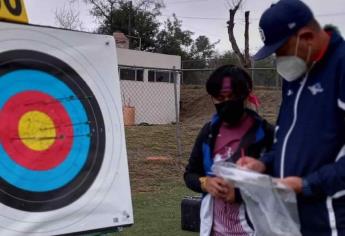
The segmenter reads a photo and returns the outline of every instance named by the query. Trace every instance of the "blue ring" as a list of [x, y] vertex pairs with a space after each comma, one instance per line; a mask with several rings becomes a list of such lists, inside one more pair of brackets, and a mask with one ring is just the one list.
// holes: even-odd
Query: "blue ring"
[[[34, 171], [19, 165], [11, 159], [4, 149], [0, 144], [0, 177], [9, 183], [21, 189], [33, 192], [45, 192], [54, 190], [62, 187], [72, 181], [78, 174], [84, 165], [88, 156], [90, 145], [90, 140], [88, 136], [73, 138], [73, 144], [70, 152], [63, 163], [56, 167], [50, 170], [40, 171]], [[70, 88], [58, 79], [50, 74], [37, 70], [17, 70], [0, 76], [0, 109], [3, 109], [5, 103], [13, 96], [19, 93], [31, 91], [36, 91], [44, 93], [58, 99], [72, 96], [77, 97]], [[67, 101], [61, 103], [70, 117], [73, 124], [89, 121], [87, 115], [82, 103], [78, 100]], [[90, 126], [86, 124], [79, 126], [73, 126], [73, 132], [75, 136], [81, 135], [90, 134]]]

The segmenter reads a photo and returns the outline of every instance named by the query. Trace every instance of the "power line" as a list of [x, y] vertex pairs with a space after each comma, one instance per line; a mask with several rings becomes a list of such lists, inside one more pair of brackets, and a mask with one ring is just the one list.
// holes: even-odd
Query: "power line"
[[[198, 20], [202, 20], [219, 21], [224, 21], [228, 20], [228, 18], [212, 17], [208, 17], [190, 16], [180, 16], [176, 15], [178, 19], [179, 18], [182, 19]], [[334, 13], [322, 14], [314, 15], [317, 17], [326, 17], [341, 16], [345, 16], [345, 12], [337, 12], [339, 13]], [[251, 21], [258, 21], [261, 19], [259, 18], [250, 18]], [[161, 15], [166, 17], [170, 17], [172, 16], [166, 15]], [[240, 18], [237, 20], [245, 20], [244, 18]]]
[[[226, 18], [221, 18], [205, 17], [194, 17], [190, 16], [192, 17], [188, 16], [178, 16], [176, 15], [177, 18], [186, 19], [201, 20], [214, 20], [221, 21], [219, 20], [223, 21], [228, 19]], [[172, 17], [168, 15], [163, 15], [161, 16], [168, 17]]]
[[200, 32], [204, 32], [203, 33], [208, 35], [209, 36], [217, 37], [218, 38], [223, 38], [224, 36], [225, 35], [215, 34], [212, 32], [206, 31], [208, 30], [204, 28], [200, 28], [193, 26], [192, 26], [188, 24], [187, 25], [185, 24], [183, 25], [188, 27], [186, 28], [189, 28], [193, 30], [193, 29]]
[[185, 1], [181, 1], [169, 2], [171, 3], [167, 2], [168, 5], [177, 4], [183, 4], [194, 3], [198, 2], [198, 3], [202, 2], [206, 2], [210, 0], [183, 0]]

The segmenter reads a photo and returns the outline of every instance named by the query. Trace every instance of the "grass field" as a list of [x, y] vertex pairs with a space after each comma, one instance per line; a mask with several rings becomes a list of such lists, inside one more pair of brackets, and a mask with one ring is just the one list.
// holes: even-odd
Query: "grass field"
[[[181, 95], [182, 102], [181, 107], [183, 160], [177, 160], [176, 129], [175, 125], [144, 126], [126, 127], [126, 135], [131, 185], [134, 209], [134, 216], [135, 224], [129, 228], [125, 228], [123, 232], [118, 233], [113, 235], [134, 236], [194, 236], [199, 234], [187, 232], [181, 230], [180, 204], [183, 197], [187, 195], [197, 195], [185, 187], [182, 176], [184, 172], [182, 168], [187, 162], [190, 151], [198, 132], [202, 126], [210, 117], [214, 110], [211, 102], [205, 93], [202, 87], [191, 86], [183, 88]], [[261, 98], [263, 105], [259, 113], [271, 122], [274, 122], [280, 100], [280, 95], [279, 91], [265, 90], [257, 90], [257, 95]], [[161, 156], [168, 158], [164, 160], [149, 161], [145, 158], [154, 156]]]
[[180, 225], [180, 201], [183, 196], [190, 193], [183, 185], [182, 183], [174, 182], [164, 182], [161, 186], [161, 190], [154, 193], [136, 193], [133, 199], [135, 212], [135, 224], [131, 228], [125, 229], [126, 230], [119, 235], [141, 235], [162, 236], [160, 235], [171, 236], [182, 235], [188, 236], [196, 235], [198, 234], [182, 231]]
[[[198, 235], [194, 233], [184, 232], [180, 229], [180, 207], [181, 199], [187, 195], [195, 195], [184, 186], [181, 167], [174, 160], [176, 157], [175, 125], [165, 125], [163, 126], [142, 126], [126, 128], [131, 184], [133, 199], [135, 224], [129, 228], [125, 228], [123, 232], [118, 234], [126, 236], [139, 235], [148, 235], [157, 236], [164, 235], [169, 236], [182, 235]], [[145, 159], [151, 156], [164, 156], [169, 158], [165, 160], [151, 161]]]

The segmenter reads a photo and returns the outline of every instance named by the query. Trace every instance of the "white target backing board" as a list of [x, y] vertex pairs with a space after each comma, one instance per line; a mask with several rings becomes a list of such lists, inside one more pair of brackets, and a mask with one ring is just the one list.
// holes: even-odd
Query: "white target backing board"
[[133, 225], [133, 215], [123, 121], [115, 42], [113, 37], [37, 26], [0, 22], [0, 235], [59, 235], [83, 233], [95, 231], [99, 232], [120, 226]]

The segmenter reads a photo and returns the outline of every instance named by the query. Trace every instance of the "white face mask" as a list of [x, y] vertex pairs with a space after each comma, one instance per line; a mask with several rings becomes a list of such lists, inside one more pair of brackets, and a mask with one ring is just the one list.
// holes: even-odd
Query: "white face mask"
[[296, 80], [306, 73], [307, 69], [307, 65], [305, 61], [300, 58], [296, 56], [282, 56], [277, 58], [276, 62], [277, 66], [277, 71], [286, 81], [291, 82]]
[[[277, 57], [276, 61], [277, 67], [277, 71], [286, 81], [291, 82], [295, 81], [307, 72], [308, 68], [307, 64], [304, 60], [297, 56], [298, 49], [299, 43], [299, 39], [298, 37], [296, 45], [295, 54], [294, 56], [283, 56]], [[309, 46], [308, 57], [308, 62], [310, 57], [311, 52], [311, 48]]]

